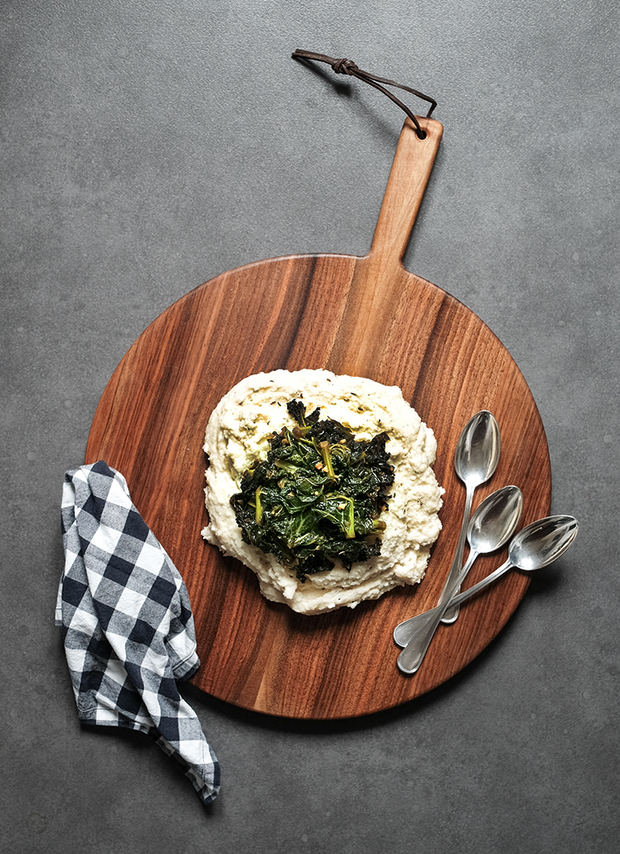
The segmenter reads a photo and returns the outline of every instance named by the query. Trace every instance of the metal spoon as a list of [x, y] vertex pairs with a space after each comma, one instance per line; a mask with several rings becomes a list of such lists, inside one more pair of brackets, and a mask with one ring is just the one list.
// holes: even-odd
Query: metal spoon
[[[499, 461], [501, 446], [499, 427], [495, 418], [488, 410], [482, 410], [474, 415], [466, 425], [459, 438], [455, 452], [454, 462], [456, 473], [466, 486], [466, 499], [461, 530], [453, 560], [447, 579], [439, 599], [438, 606], [446, 601], [448, 588], [459, 573], [462, 566], [467, 529], [470, 517], [474, 492], [476, 488], [490, 479], [496, 470]], [[460, 607], [456, 605], [448, 608], [442, 619], [444, 623], [453, 623], [458, 617]]]
[[[475, 560], [480, 554], [493, 552], [505, 545], [510, 540], [516, 529], [523, 509], [523, 495], [518, 487], [511, 485], [502, 488], [489, 496], [481, 503], [472, 516], [467, 529], [467, 537], [469, 544], [469, 553], [467, 561], [460, 571], [461, 584]], [[395, 629], [393, 634], [395, 642], [402, 647], [406, 646], [415, 635], [420, 635], [425, 614], [430, 615], [426, 618], [431, 632], [431, 627], [441, 605], [436, 608], [402, 622]], [[452, 606], [452, 599], [459, 593], [457, 588], [444, 604], [446, 609]]]
[[[460, 604], [477, 593], [512, 568], [517, 568], [527, 572], [531, 572], [546, 566], [556, 560], [567, 550], [574, 540], [578, 531], [578, 522], [573, 516], [560, 515], [543, 518], [531, 524], [518, 533], [510, 543], [508, 560], [501, 566], [480, 582], [456, 596], [454, 601]], [[404, 674], [414, 674], [422, 662], [424, 653], [419, 656], [419, 647], [415, 644], [408, 644], [399, 656], [398, 666]], [[429, 611], [417, 616], [414, 620], [419, 620], [422, 631], [427, 628]], [[439, 606], [432, 611], [441, 611]], [[419, 635], [416, 631], [413, 640]]]

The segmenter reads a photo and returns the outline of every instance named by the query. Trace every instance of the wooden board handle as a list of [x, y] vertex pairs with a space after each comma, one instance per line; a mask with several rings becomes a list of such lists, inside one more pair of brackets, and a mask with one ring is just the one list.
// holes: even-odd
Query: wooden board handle
[[403, 126], [381, 208], [375, 233], [369, 253], [359, 260], [352, 278], [340, 324], [339, 334], [334, 341], [327, 367], [337, 373], [358, 376], [375, 376], [377, 368], [376, 344], [389, 336], [401, 299], [415, 277], [404, 269], [402, 261], [432, 168], [444, 128], [438, 121], [420, 118], [420, 123], [427, 134], [426, 139], [420, 140], [413, 124], [408, 117]]
[[443, 126], [436, 120], [419, 118], [420, 124], [427, 134], [424, 140], [419, 139], [414, 126], [410, 119], [405, 120], [401, 133], [369, 254], [381, 259], [381, 267], [395, 266], [402, 263], [412, 230], [426, 187], [443, 133]]

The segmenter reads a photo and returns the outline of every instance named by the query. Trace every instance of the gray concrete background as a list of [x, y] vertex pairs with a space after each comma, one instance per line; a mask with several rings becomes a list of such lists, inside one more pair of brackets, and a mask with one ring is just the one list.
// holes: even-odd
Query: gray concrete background
[[[612, 0], [500, 0], [287, 2], [283, 0], [136, 0], [130, 3], [83, 0], [3, 0], [0, 9], [2, 360], [2, 561], [1, 850], [93, 854], [160, 852], [445, 852], [616, 852], [618, 836], [618, 496], [619, 490], [618, 95], [619, 6]], [[245, 713], [195, 691], [186, 691], [224, 768], [222, 795], [205, 810], [177, 766], [146, 739], [80, 730], [52, 609], [62, 565], [58, 502], [64, 470], [82, 463], [89, 426], [101, 393], [116, 364], [147, 324], [182, 294], [222, 271], [262, 258], [313, 251], [364, 254], [369, 246], [402, 122], [402, 113], [378, 92], [323, 68], [319, 75], [289, 59], [296, 46], [352, 59], [361, 67], [434, 94], [444, 139], [406, 258], [407, 267], [450, 292], [481, 316], [512, 353], [530, 385], [547, 430], [554, 476], [553, 510], [577, 515], [582, 529], [573, 550], [536, 580], [506, 630], [464, 673], [418, 702], [362, 721], [305, 725]]]

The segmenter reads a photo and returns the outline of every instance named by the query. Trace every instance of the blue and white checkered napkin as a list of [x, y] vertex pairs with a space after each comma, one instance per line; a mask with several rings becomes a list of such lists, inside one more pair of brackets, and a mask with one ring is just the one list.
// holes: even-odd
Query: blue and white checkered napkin
[[177, 569], [133, 505], [124, 477], [101, 461], [66, 473], [63, 487], [62, 514], [65, 565], [58, 592], [55, 623], [63, 628], [64, 644], [80, 720], [87, 724], [123, 727], [149, 733], [166, 753], [175, 757], [187, 768], [186, 773], [205, 804], [212, 802], [219, 792], [220, 771], [218, 762], [205, 737], [195, 712], [180, 696], [175, 680], [188, 678], [199, 668], [192, 612], [186, 587]]

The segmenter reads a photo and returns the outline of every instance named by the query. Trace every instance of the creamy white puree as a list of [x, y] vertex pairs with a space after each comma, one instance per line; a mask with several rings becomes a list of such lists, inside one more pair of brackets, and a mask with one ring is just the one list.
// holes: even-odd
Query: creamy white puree
[[[336, 375], [327, 371], [310, 369], [291, 372], [280, 370], [250, 376], [238, 383], [223, 397], [211, 415], [206, 430], [204, 449], [209, 458], [205, 492], [209, 523], [202, 532], [203, 537], [227, 555], [234, 556], [257, 574], [262, 594], [269, 600], [286, 604], [299, 613], [318, 614], [343, 606], [354, 607], [363, 600], [375, 599], [394, 587], [417, 583], [423, 578], [432, 546], [442, 528], [438, 517], [443, 490], [438, 486], [432, 467], [436, 454], [436, 441], [433, 433], [404, 399], [398, 386], [388, 387], [368, 379]], [[390, 437], [386, 446], [395, 475], [388, 509], [380, 517], [387, 523], [382, 535], [381, 554], [361, 563], [355, 563], [349, 572], [338, 562], [333, 570], [309, 575], [303, 583], [298, 580], [294, 570], [286, 570], [274, 557], [243, 541], [230, 500], [239, 490], [241, 475], [256, 458], [264, 459], [269, 449], [268, 437], [284, 425], [293, 427], [296, 422], [287, 414], [286, 403], [294, 398], [303, 400], [309, 412], [319, 405], [322, 418], [332, 418], [350, 427], [358, 439], [371, 439], [375, 434], [386, 431]]]

